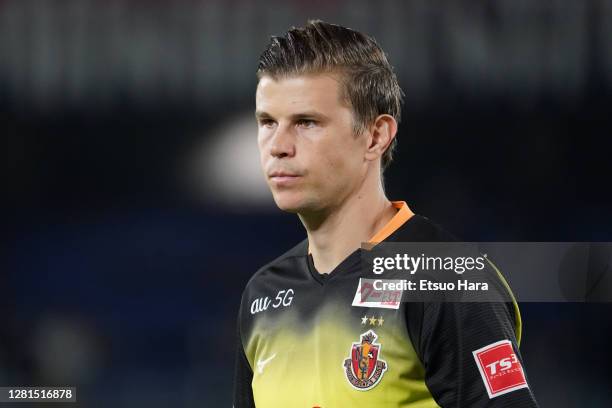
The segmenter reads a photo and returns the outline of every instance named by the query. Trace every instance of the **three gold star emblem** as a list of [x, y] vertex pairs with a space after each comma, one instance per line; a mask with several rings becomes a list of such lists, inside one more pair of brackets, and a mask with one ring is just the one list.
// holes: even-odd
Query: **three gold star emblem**
[[366, 315], [364, 315], [361, 319], [361, 324], [363, 325], [376, 326], [382, 326], [385, 321], [381, 315], [378, 319], [374, 315], [370, 317]]

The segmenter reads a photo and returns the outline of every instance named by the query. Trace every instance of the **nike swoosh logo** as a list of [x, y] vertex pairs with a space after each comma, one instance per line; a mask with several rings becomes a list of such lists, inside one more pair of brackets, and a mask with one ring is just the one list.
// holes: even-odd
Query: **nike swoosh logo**
[[276, 357], [276, 353], [264, 360], [261, 360], [261, 359], [257, 361], [257, 369], [259, 373], [260, 374], [264, 373], [263, 372], [264, 367], [273, 359]]

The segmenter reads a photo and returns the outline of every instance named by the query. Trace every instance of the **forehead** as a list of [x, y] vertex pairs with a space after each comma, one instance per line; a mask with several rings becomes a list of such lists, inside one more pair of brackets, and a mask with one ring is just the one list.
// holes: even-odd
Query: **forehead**
[[331, 74], [315, 74], [275, 78], [268, 76], [263, 76], [258, 83], [256, 94], [256, 100], [257, 110], [270, 113], [277, 112], [293, 112], [299, 110], [313, 109], [329, 111], [336, 109], [347, 108], [340, 98], [340, 83], [337, 75]]

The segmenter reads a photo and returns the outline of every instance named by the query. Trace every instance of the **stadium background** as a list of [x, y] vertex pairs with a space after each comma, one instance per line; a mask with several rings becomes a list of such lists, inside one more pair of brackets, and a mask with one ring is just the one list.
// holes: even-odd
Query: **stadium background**
[[[396, 160], [385, 175], [390, 198], [407, 200], [416, 212], [428, 216], [467, 241], [612, 241], [610, 146], [612, 87], [612, 2], [606, 1], [379, 1], [250, 2], [246, 1], [42, 1], [4, 0], [0, 2], [0, 165], [2, 219], [0, 257], [0, 385], [78, 385], [80, 406], [97, 407], [231, 406], [235, 314], [242, 288], [254, 270], [303, 238], [303, 231], [296, 217], [280, 213], [273, 205], [258, 171], [253, 117], [256, 62], [270, 36], [316, 17], [371, 33], [387, 52], [407, 96]], [[523, 353], [533, 388], [543, 407], [605, 407], [612, 401], [611, 304], [529, 304], [522, 304], [524, 319]]]

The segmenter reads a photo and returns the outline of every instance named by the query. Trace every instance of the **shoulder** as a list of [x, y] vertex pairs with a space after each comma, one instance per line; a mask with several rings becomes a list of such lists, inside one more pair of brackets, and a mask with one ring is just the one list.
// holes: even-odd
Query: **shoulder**
[[415, 214], [409, 219], [399, 228], [394, 233], [390, 235], [386, 241], [393, 242], [453, 242], [459, 240], [455, 236], [439, 225], [428, 218], [419, 214]]
[[243, 295], [247, 292], [254, 288], [259, 287], [263, 284], [269, 284], [275, 280], [289, 279], [296, 274], [301, 274], [306, 264], [306, 257], [308, 253], [308, 240], [305, 239], [275, 259], [261, 267], [255, 272], [246, 285]]

